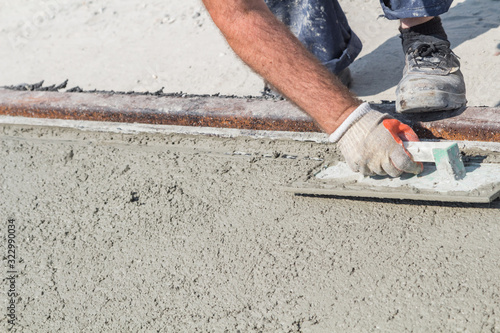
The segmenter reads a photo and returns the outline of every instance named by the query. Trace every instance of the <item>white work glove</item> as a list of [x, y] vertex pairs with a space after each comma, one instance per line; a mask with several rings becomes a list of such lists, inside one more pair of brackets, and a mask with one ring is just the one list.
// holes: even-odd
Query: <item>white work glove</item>
[[356, 172], [361, 172], [364, 176], [379, 175], [388, 175], [392, 177], [399, 177], [403, 172], [418, 174], [423, 171], [423, 165], [412, 160], [411, 156], [404, 147], [402, 141], [419, 141], [418, 137], [410, 127], [387, 115], [373, 110], [368, 103], [363, 103], [355, 110], [329, 138], [330, 142], [338, 142], [339, 147], [349, 167]]

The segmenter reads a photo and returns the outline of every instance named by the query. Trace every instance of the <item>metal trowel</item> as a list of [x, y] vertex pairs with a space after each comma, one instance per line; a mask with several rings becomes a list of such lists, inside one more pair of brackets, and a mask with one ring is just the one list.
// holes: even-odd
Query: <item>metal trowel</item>
[[462, 161], [459, 148], [457, 142], [404, 142], [404, 146], [416, 162], [424, 162], [424, 171], [418, 175], [404, 174], [398, 178], [393, 178], [386, 176], [376, 176], [366, 177], [351, 170], [345, 162], [338, 162], [332, 165], [324, 165], [310, 174], [287, 185], [284, 190], [298, 194], [319, 195], [349, 197], [400, 199], [451, 202], [488, 203], [500, 197], [500, 164], [490, 163], [469, 163], [464, 165]]

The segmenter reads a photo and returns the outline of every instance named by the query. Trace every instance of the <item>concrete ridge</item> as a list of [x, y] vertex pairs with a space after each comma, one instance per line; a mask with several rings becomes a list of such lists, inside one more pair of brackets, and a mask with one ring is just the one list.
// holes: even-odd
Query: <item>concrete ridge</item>
[[[258, 139], [286, 140], [301, 141], [320, 143], [328, 143], [328, 137], [325, 133], [311, 132], [252, 130], [232, 128], [203, 127], [172, 125], [165, 125], [134, 123], [128, 123], [97, 121], [81, 120], [56, 119], [42, 118], [34, 118], [18, 116], [4, 116], [0, 115], [0, 124], [53, 127], [70, 128], [84, 131], [97, 132], [108, 132], [126, 134], [138, 134], [142, 133], [163, 134], [175, 134], [198, 135], [212, 136], [226, 138], [246, 137]], [[500, 152], [500, 143], [498, 147]]]
[[[326, 144], [329, 143], [327, 135], [323, 133], [309, 132], [276, 131], [256, 130], [250, 130], [230, 128], [198, 127], [190, 126], [168, 125], [143, 124], [139, 123], [124, 123], [97, 121], [36, 118], [13, 116], [0, 116], [0, 124], [9, 125], [19, 125], [70, 128], [83, 131], [98, 132], [108, 132], [126, 134], [138, 134], [142, 133], [163, 134], [175, 134], [198, 135], [213, 136], [227, 138], [245, 137], [257, 139], [288, 140]], [[466, 141], [454, 141], [457, 142], [461, 150], [468, 149], [481, 149], [488, 152], [500, 152], [500, 143], [494, 142]], [[424, 139], [424, 141], [436, 141], [432, 139]]]

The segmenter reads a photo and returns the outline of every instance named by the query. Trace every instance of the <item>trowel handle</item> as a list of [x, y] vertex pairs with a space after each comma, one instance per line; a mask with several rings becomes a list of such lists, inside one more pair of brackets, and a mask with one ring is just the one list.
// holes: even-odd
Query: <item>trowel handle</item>
[[407, 141], [402, 143], [407, 151], [411, 154], [414, 161], [417, 162], [433, 162], [444, 177], [453, 178], [457, 180], [464, 178], [466, 173], [466, 170], [461, 157], [459, 148], [457, 142], [413, 142]]
[[408, 141], [403, 141], [403, 144], [406, 150], [411, 154], [414, 161], [417, 162], [435, 162], [435, 159], [433, 149], [447, 149], [457, 144], [454, 142], [430, 142]]
[[450, 146], [450, 144], [446, 142], [432, 142], [410, 141], [403, 141], [403, 144], [406, 150], [410, 153], [412, 157], [415, 162], [434, 162], [434, 156], [432, 152], [433, 148], [445, 148]]

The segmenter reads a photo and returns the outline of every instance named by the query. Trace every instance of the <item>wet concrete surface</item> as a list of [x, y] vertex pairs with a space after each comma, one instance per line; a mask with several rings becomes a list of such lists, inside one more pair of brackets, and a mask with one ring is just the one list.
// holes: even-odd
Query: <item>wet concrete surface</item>
[[[346, 332], [373, 331], [405, 332], [454, 331], [500, 331], [500, 285], [500, 201], [484, 205], [441, 204], [390, 200], [356, 200], [295, 196], [280, 189], [282, 185], [305, 174], [327, 160], [338, 160], [338, 153], [330, 145], [296, 141], [180, 135], [96, 133], [67, 129], [3, 124], [0, 128], [0, 207], [4, 238], [8, 218], [16, 222], [18, 244], [17, 331], [69, 331], [250, 332]], [[6, 253], [6, 243], [2, 241], [2, 256]]]

